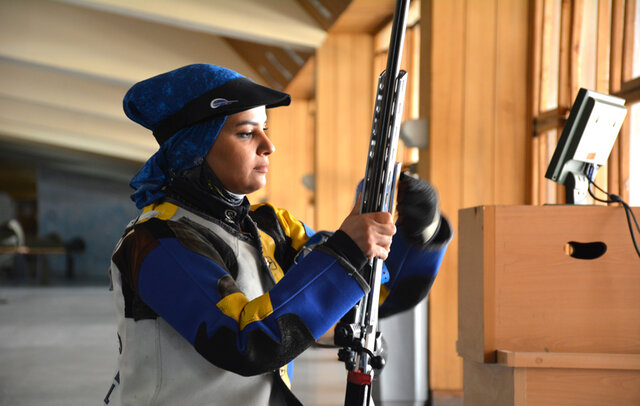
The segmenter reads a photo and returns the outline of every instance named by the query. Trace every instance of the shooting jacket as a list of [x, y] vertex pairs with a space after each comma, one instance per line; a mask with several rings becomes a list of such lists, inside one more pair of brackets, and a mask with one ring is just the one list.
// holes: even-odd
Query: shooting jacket
[[[202, 182], [203, 172], [174, 182], [164, 199], [144, 208], [143, 213], [129, 224], [112, 257], [110, 273], [119, 316], [118, 335], [120, 345], [118, 387], [110, 391], [104, 403], [128, 405], [267, 405], [298, 404], [290, 389], [293, 360], [336, 323], [370, 289], [360, 274], [367, 260], [353, 241], [341, 230], [333, 234], [315, 233], [287, 212], [266, 203], [250, 207], [246, 197], [240, 205], [232, 206], [211, 192], [211, 182]], [[435, 277], [452, 232], [445, 220], [432, 244], [421, 249], [412, 248], [397, 234], [386, 264], [390, 274], [382, 288], [380, 313], [383, 317], [411, 307], [426, 295]]]

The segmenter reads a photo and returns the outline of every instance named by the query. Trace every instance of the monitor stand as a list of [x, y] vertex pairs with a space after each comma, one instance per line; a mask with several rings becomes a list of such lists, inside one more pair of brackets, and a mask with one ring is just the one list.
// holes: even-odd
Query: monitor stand
[[567, 178], [565, 184], [565, 188], [566, 204], [585, 205], [592, 204], [588, 199], [588, 193], [589, 181], [585, 173], [572, 171], [567, 174]]

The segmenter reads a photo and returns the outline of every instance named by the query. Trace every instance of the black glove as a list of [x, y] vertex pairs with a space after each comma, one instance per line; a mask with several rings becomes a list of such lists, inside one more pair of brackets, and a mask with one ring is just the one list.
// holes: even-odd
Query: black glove
[[397, 226], [398, 230], [409, 242], [419, 246], [425, 246], [436, 234], [440, 224], [440, 214], [438, 208], [438, 196], [436, 191], [432, 185], [425, 181], [413, 176], [407, 172], [402, 172], [399, 178], [398, 184], [397, 211], [398, 215]]

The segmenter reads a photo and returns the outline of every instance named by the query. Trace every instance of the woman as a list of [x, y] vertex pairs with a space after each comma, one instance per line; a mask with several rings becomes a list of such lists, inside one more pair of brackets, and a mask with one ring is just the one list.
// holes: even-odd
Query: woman
[[133, 199], [142, 211], [127, 227], [112, 256], [111, 276], [120, 318], [118, 328], [120, 345], [118, 389], [109, 393], [106, 403], [117, 400], [126, 405], [257, 405], [298, 403], [290, 390], [291, 361], [329, 329], [370, 289], [361, 274], [368, 258], [376, 256], [386, 260], [391, 275], [382, 292], [387, 297], [380, 310], [383, 315], [406, 309], [428, 294], [451, 234], [448, 223], [438, 214], [435, 193], [427, 183], [405, 176], [399, 183], [398, 212], [400, 233], [391, 241], [396, 229], [389, 213], [359, 214], [355, 207], [334, 234], [315, 233], [286, 211], [267, 204], [251, 206], [245, 195], [265, 187], [270, 155], [276, 150], [266, 133], [266, 108], [289, 105], [289, 95], [259, 85], [230, 70], [210, 64], [189, 65], [135, 84], [124, 97], [124, 110], [128, 117], [152, 131], [161, 147], [132, 180]]

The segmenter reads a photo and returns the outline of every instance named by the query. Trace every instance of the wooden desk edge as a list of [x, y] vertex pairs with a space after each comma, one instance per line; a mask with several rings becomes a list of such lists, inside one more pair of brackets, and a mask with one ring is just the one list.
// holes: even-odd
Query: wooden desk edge
[[518, 352], [502, 350], [496, 350], [497, 364], [510, 367], [547, 368], [607, 369], [624, 370], [640, 370], [640, 354], [618, 354], [596, 353], [566, 353], [544, 352]]
[[35, 247], [20, 246], [16, 247], [0, 247], [0, 254], [24, 254], [28, 255], [45, 254], [66, 254], [66, 249], [63, 247]]

